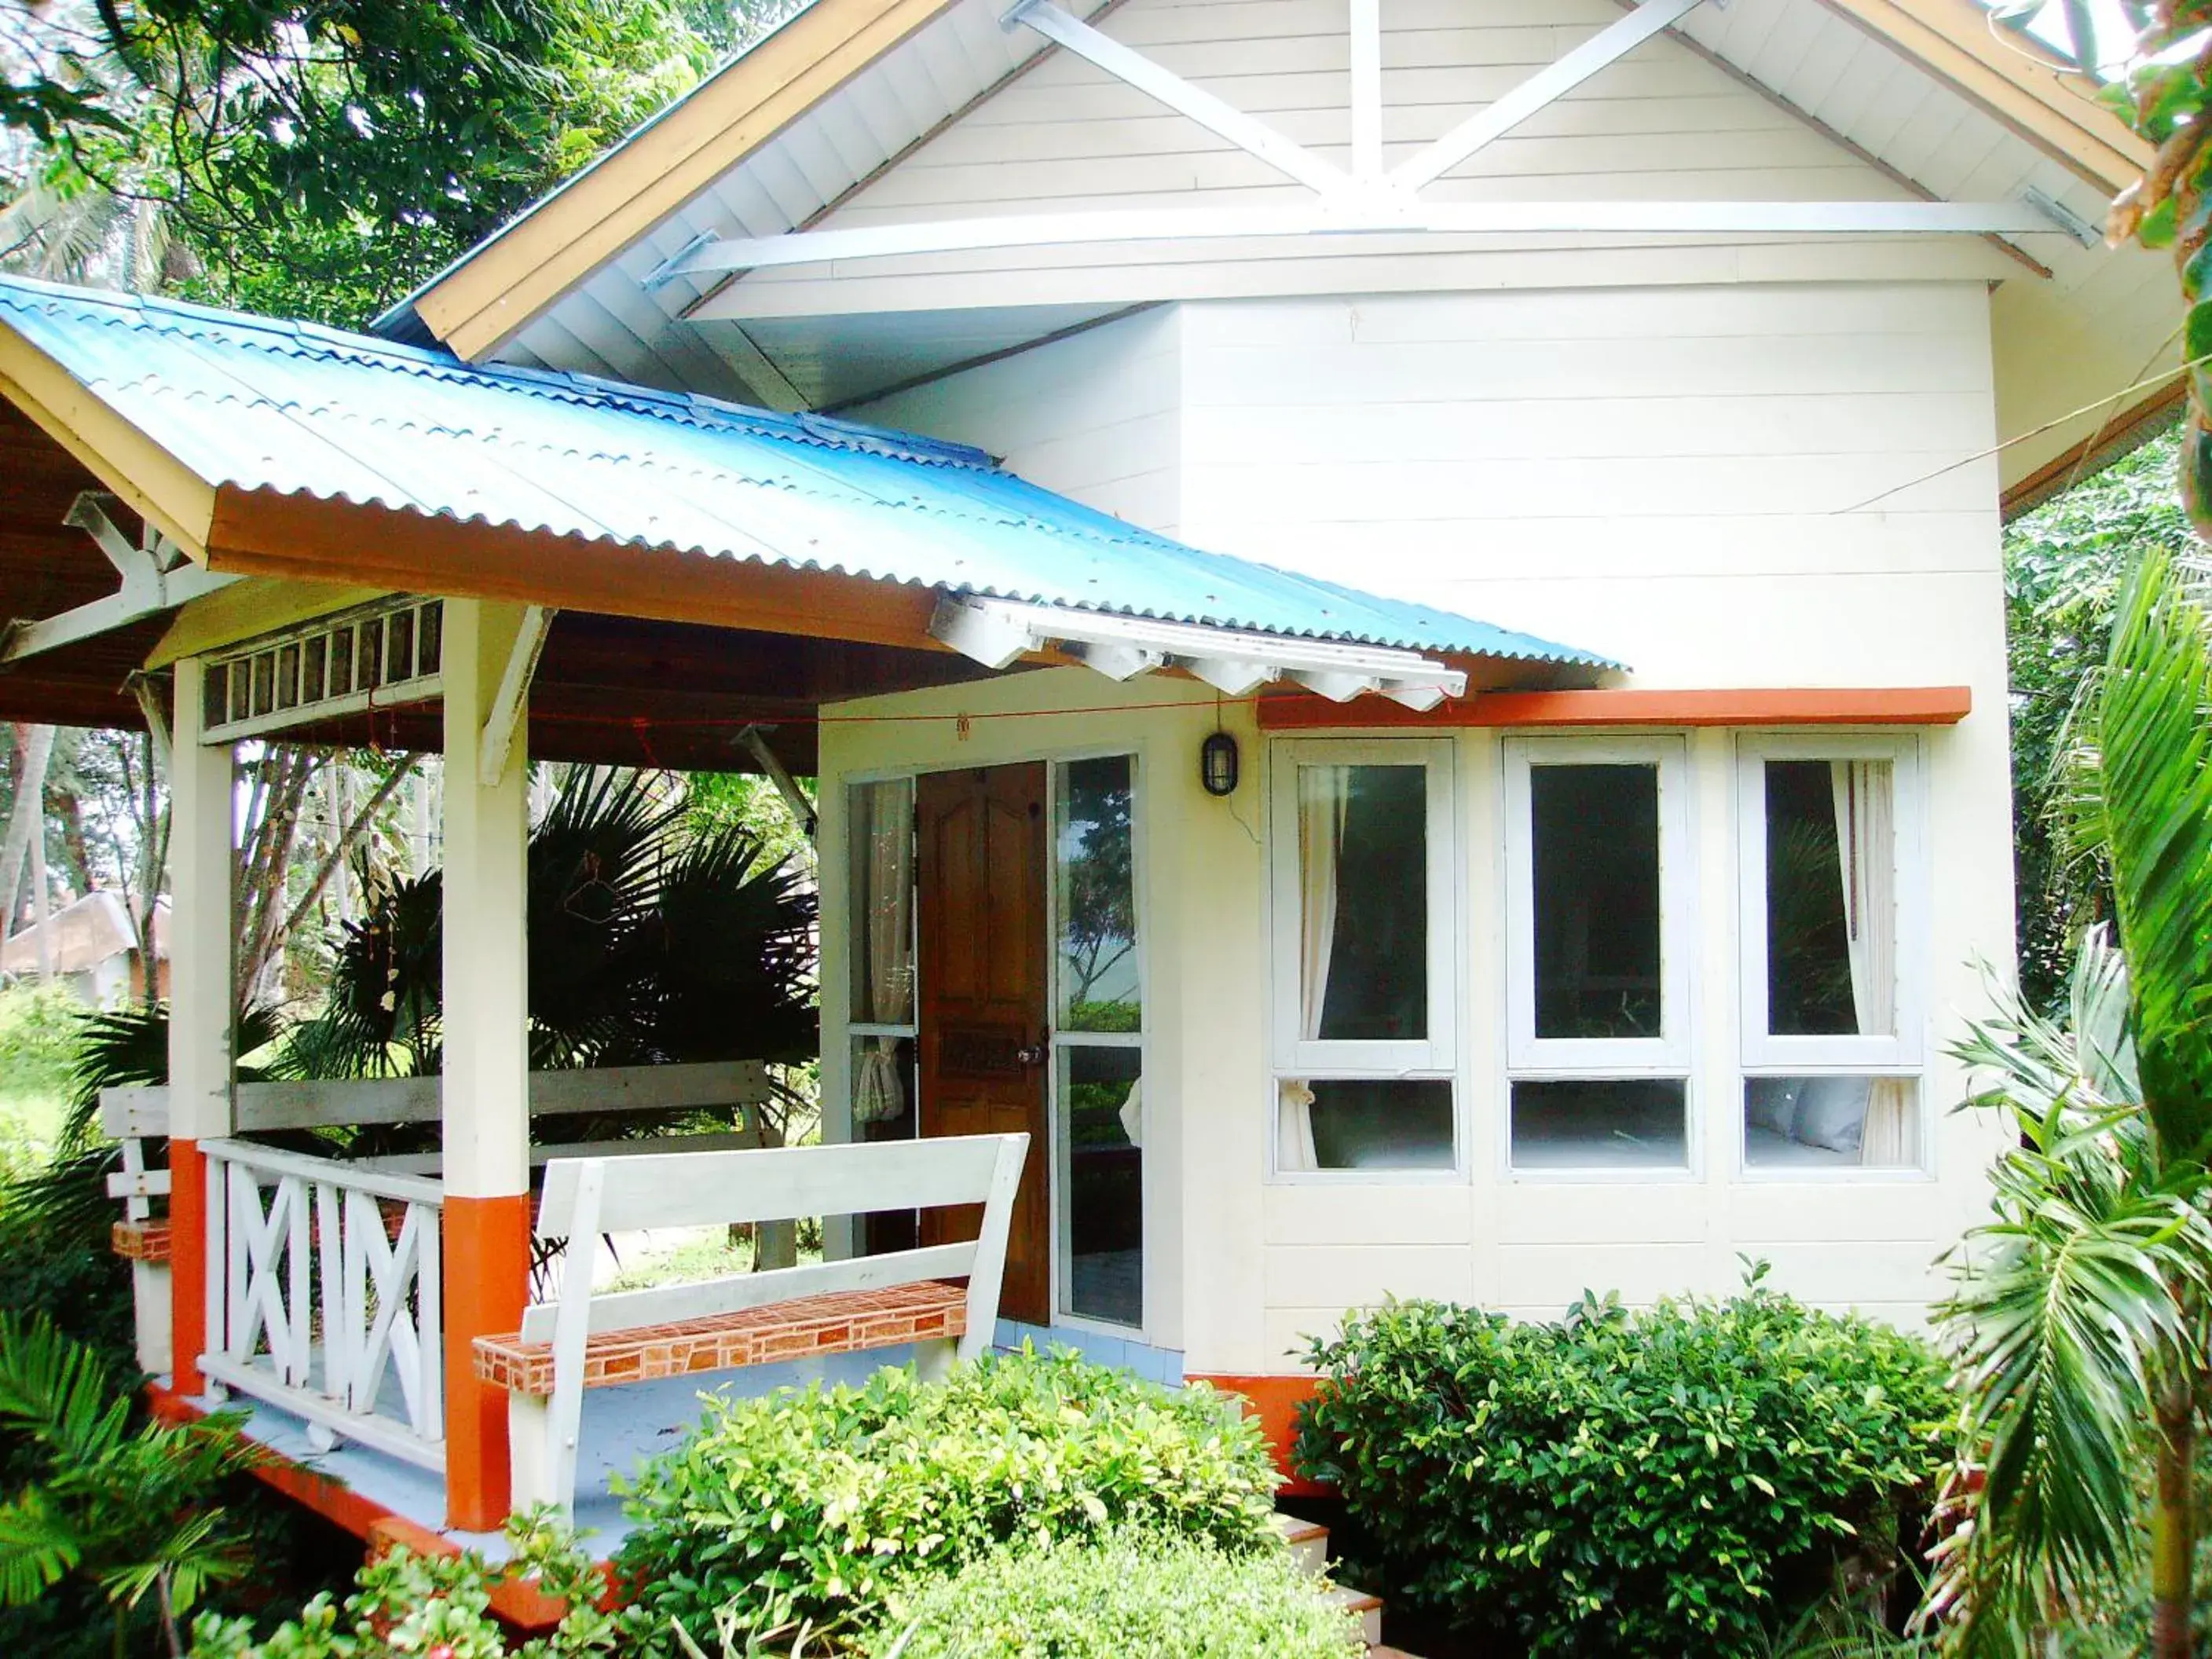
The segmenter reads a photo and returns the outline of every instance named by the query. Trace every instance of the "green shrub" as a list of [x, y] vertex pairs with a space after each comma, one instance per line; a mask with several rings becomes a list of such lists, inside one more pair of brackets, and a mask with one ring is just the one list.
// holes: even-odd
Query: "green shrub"
[[[357, 1574], [358, 1590], [339, 1607], [329, 1594], [318, 1595], [264, 1639], [257, 1639], [252, 1620], [204, 1614], [195, 1625], [191, 1659], [415, 1659], [441, 1654], [451, 1659], [590, 1659], [621, 1652], [621, 1617], [599, 1608], [605, 1581], [569, 1530], [544, 1513], [510, 1518], [506, 1531], [514, 1552], [509, 1563], [495, 1569], [474, 1550], [451, 1555], [422, 1555], [398, 1547], [370, 1559]], [[566, 1612], [553, 1631], [512, 1648], [490, 1605], [494, 1589], [510, 1576], [531, 1578], [538, 1592], [566, 1602]]]
[[922, 1383], [910, 1370], [885, 1369], [863, 1386], [784, 1390], [758, 1400], [711, 1397], [704, 1423], [682, 1446], [645, 1466], [626, 1504], [635, 1526], [615, 1563], [665, 1650], [671, 1619], [707, 1644], [726, 1608], [737, 1631], [763, 1634], [809, 1622], [817, 1631], [849, 1626], [876, 1616], [888, 1595], [927, 1574], [949, 1575], [1013, 1539], [1044, 1542], [1127, 1524], [1246, 1552], [1268, 1543], [1274, 1472], [1263, 1438], [1234, 1404], [1202, 1389], [1176, 1393], [1067, 1355], [1023, 1352], [958, 1366], [945, 1383]]
[[1297, 1455], [1303, 1473], [1338, 1486], [1377, 1573], [1369, 1587], [1468, 1631], [1516, 1636], [1534, 1654], [1758, 1653], [1799, 1605], [1826, 1593], [1847, 1555], [1855, 1582], [1894, 1571], [1899, 1513], [1940, 1464], [1944, 1367], [1929, 1345], [1874, 1322], [1818, 1313], [1758, 1285], [1759, 1268], [1744, 1293], [1729, 1300], [1665, 1302], [1643, 1314], [1585, 1299], [1557, 1325], [1519, 1324], [1492, 1313], [1425, 1302], [1393, 1304], [1350, 1319], [1340, 1340], [1315, 1345], [1311, 1358], [1327, 1377], [1302, 1419]]
[[987, 1555], [955, 1576], [923, 1584], [858, 1644], [866, 1655], [902, 1659], [1346, 1659], [1363, 1651], [1357, 1618], [1326, 1598], [1322, 1583], [1300, 1572], [1285, 1551], [1230, 1555], [1209, 1545], [1128, 1534], [1101, 1541], [1063, 1540], [1041, 1549], [1012, 1549]]

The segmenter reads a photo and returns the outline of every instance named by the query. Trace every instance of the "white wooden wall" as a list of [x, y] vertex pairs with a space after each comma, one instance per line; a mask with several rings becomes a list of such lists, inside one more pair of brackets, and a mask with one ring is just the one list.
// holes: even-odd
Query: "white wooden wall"
[[[1929, 276], [2008, 278], [2022, 268], [1979, 240], [1529, 236], [1419, 241], [1371, 237], [989, 251], [877, 261], [825, 270], [756, 272], [744, 280], [745, 314], [760, 316], [1282, 292], [1401, 291], [1468, 285]], [[1908, 199], [1910, 192], [1842, 146], [1677, 40], [1656, 38], [1464, 162], [1426, 192], [1436, 201], [1620, 199]], [[822, 222], [837, 228], [1056, 210], [1270, 205], [1310, 199], [1304, 188], [1082, 59], [1058, 52], [895, 165]], [[1106, 16], [1102, 30], [1334, 161], [1349, 166], [1349, 85], [1346, 0], [1131, 0]], [[1620, 16], [1612, 0], [1393, 0], [1382, 9], [1385, 165], [1407, 155]]]
[[[1843, 508], [1984, 450], [1993, 422], [1986, 290], [1972, 283], [1824, 284], [1250, 300], [1187, 304], [1061, 343], [860, 412], [986, 445], [1044, 481], [1112, 511], [1127, 498], [1111, 434], [1134, 380], [1176, 388], [1180, 407], [1144, 428], [1174, 447], [1149, 473], [1172, 504], [1154, 509], [1188, 541], [1410, 596], [1620, 656], [1648, 686], [1969, 684], [1978, 711], [1960, 727], [1927, 734], [1933, 901], [1928, 946], [1931, 1057], [1981, 999], [1975, 961], [2009, 959], [2012, 892], [1996, 472], [1978, 459], [1859, 513]], [[1738, 1172], [1735, 793], [1731, 733], [1692, 733], [1697, 1111], [1688, 1173], [1634, 1180], [1513, 1176], [1504, 1160], [1498, 750], [1494, 733], [1465, 734], [1458, 764], [1465, 890], [1466, 1180], [1290, 1185], [1267, 1180], [1262, 817], [1266, 745], [1246, 726], [1248, 789], [1223, 804], [1185, 787], [1196, 743], [1182, 715], [1139, 710], [1067, 722], [1019, 721], [1024, 744], [1140, 745], [1168, 832], [1152, 837], [1146, 896], [1154, 1008], [1146, 1096], [1189, 1173], [1179, 1197], [1181, 1318], [1148, 1340], [1185, 1348], [1193, 1371], [1283, 1371], [1304, 1336], [1386, 1293], [1442, 1295], [1550, 1316], [1589, 1287], [1643, 1300], [1668, 1291], [1731, 1289], [1741, 1253], [1771, 1259], [1779, 1284], [1818, 1302], [1916, 1321], [1942, 1284], [1929, 1264], [1984, 1206], [1991, 1127], [1947, 1115], [1965, 1079], [1932, 1057], [1924, 1102], [1935, 1125], [1931, 1178], [1780, 1179]], [[824, 768], [976, 763], [975, 746], [926, 723], [825, 734]], [[884, 702], [887, 708], [1097, 706], [1107, 683], [1073, 670]], [[1051, 416], [1029, 433], [1030, 398], [1050, 386]]]
[[1101, 325], [1054, 343], [874, 403], [854, 413], [864, 421], [957, 438], [1000, 457], [1024, 478], [1157, 532], [1177, 535], [1181, 498], [1182, 394], [1178, 313], [1161, 307]]

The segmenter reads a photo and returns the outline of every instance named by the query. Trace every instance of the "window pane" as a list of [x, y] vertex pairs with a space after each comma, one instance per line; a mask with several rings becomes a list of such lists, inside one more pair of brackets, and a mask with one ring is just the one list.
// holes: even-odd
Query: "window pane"
[[1297, 786], [1301, 963], [1300, 1037], [1309, 1040], [1362, 1041], [1423, 1040], [1428, 1036], [1428, 933], [1426, 773], [1418, 765], [1300, 766]]
[[1060, 1028], [1065, 1030], [1135, 1032], [1141, 1025], [1132, 830], [1132, 760], [1122, 755], [1065, 765], [1057, 855], [1060, 921], [1059, 949]]
[[913, 842], [914, 786], [910, 778], [851, 786], [848, 797], [851, 1019], [859, 1024], [909, 1025], [914, 1020], [913, 913]]
[[1896, 862], [1892, 764], [1885, 760], [1850, 762], [1770, 761], [1765, 764], [1769, 1031], [1775, 1035], [1888, 1035], [1895, 1030]]
[[1516, 1082], [1512, 1086], [1511, 1162], [1516, 1169], [1684, 1167], [1686, 1164], [1686, 1084], [1682, 1079], [1595, 1079]]
[[1311, 1095], [1304, 1109], [1309, 1121], [1312, 1151], [1311, 1164], [1301, 1164], [1302, 1151], [1286, 1147], [1280, 1162], [1284, 1168], [1387, 1170], [1451, 1169], [1454, 1164], [1453, 1085], [1443, 1079], [1316, 1079], [1282, 1085], [1290, 1107], [1285, 1127], [1295, 1135], [1302, 1132], [1296, 1118], [1303, 1095]]
[[1662, 1036], [1662, 1010], [1659, 769], [1655, 763], [1536, 764], [1530, 770], [1535, 1036], [1540, 1038], [1652, 1038]]
[[1826, 1076], [1748, 1079], [1745, 1086], [1745, 1164], [1753, 1168], [1913, 1168], [1921, 1162], [1917, 1083], [1911, 1079]]
[[1061, 1291], [1065, 1311], [1129, 1326], [1141, 1326], [1144, 1249], [1139, 1049], [1068, 1045], [1060, 1048], [1061, 1109], [1067, 1164], [1066, 1198], [1066, 1257]]

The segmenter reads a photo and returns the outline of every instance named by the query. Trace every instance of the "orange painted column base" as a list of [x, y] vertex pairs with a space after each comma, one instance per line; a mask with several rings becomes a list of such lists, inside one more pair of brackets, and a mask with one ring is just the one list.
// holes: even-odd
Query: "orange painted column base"
[[197, 1363], [206, 1349], [207, 1230], [205, 1164], [193, 1139], [173, 1138], [169, 1142], [171, 1251], [173, 1391], [182, 1397], [199, 1395], [204, 1384]]
[[1257, 1421], [1273, 1451], [1277, 1467], [1285, 1480], [1278, 1492], [1295, 1496], [1323, 1494], [1332, 1490], [1325, 1485], [1299, 1479], [1294, 1472], [1292, 1454], [1296, 1438], [1296, 1415], [1298, 1407], [1314, 1396], [1318, 1379], [1310, 1375], [1236, 1375], [1191, 1373], [1185, 1381], [1206, 1383], [1219, 1390], [1242, 1396], [1246, 1415]]
[[501, 1527], [510, 1511], [511, 1474], [505, 1390], [477, 1381], [473, 1364], [473, 1338], [517, 1331], [527, 1298], [530, 1256], [531, 1205], [527, 1194], [477, 1199], [448, 1194], [442, 1206], [444, 1364], [446, 1387], [447, 1525], [459, 1529], [485, 1532]]

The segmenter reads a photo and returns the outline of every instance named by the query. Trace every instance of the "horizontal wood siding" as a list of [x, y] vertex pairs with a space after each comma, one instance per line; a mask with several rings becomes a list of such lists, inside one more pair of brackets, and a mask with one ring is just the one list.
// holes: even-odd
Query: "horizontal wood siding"
[[[1655, 39], [1455, 167], [1425, 192], [1438, 201], [1910, 198], [1911, 191], [1680, 41]], [[823, 223], [843, 227], [1046, 210], [1265, 205], [1308, 201], [1310, 193], [1259, 161], [1071, 53], [1056, 52], [851, 198]], [[756, 272], [728, 300], [750, 315], [957, 304], [957, 278], [991, 274], [964, 303], [1017, 303], [1035, 272], [1037, 300], [1267, 291], [1281, 286], [1283, 263], [1352, 265], [1336, 285], [1347, 292], [1376, 281], [1365, 270], [1381, 251], [1397, 259], [1383, 288], [1465, 281], [1458, 267], [1547, 249], [1626, 248], [1638, 257], [1668, 249], [1809, 246], [1780, 239], [1552, 236], [1431, 240], [1387, 250], [1369, 238], [1019, 250], [932, 255], [835, 268]], [[1343, 0], [1129, 0], [1103, 23], [1103, 30], [1338, 164], [1350, 166], [1347, 9]], [[1396, 1], [1382, 11], [1384, 163], [1402, 160], [1620, 16], [1608, 0]], [[1999, 276], [2020, 268], [1973, 238], [1881, 244], [1888, 274], [1960, 275], [1962, 258]], [[1864, 238], [1823, 247], [1849, 264], [1866, 258]], [[1622, 281], [1596, 267], [1568, 281]], [[1500, 281], [1547, 280], [1526, 270]]]
[[1108, 323], [1058, 343], [850, 410], [858, 418], [971, 443], [1002, 458], [1023, 478], [1164, 535], [1176, 533], [1180, 514], [1181, 396], [1177, 312], [1164, 307]]
[[1638, 686], [1965, 684], [1999, 699], [1998, 660], [1995, 462], [1975, 458], [1992, 441], [1986, 295], [1977, 286], [1899, 284], [1274, 300], [1184, 307], [1184, 531], [1200, 544], [1378, 586], [1592, 648], [1632, 665]]

